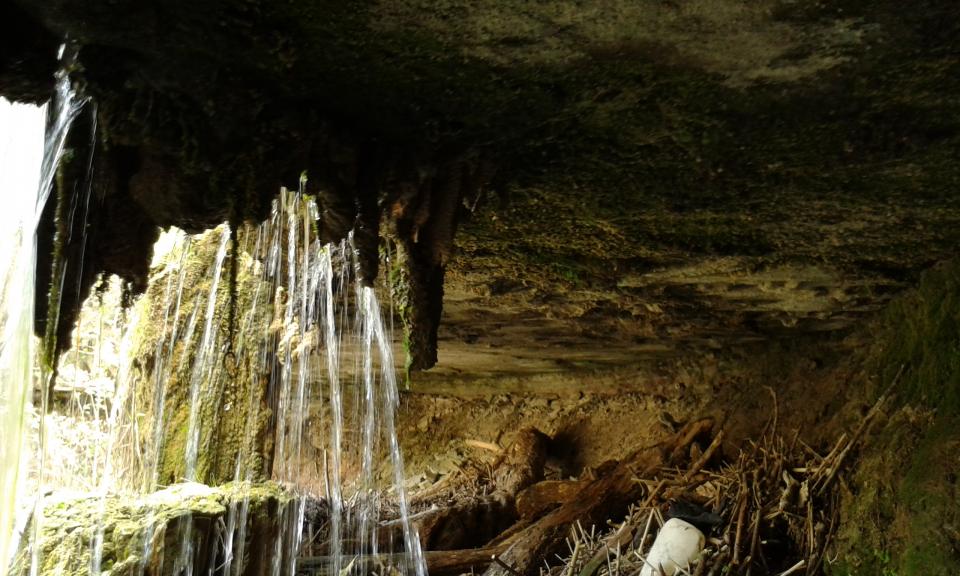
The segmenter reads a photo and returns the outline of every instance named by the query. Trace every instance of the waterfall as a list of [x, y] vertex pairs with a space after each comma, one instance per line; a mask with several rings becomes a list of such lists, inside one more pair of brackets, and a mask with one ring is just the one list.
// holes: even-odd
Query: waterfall
[[209, 295], [207, 296], [206, 309], [204, 316], [204, 327], [191, 374], [190, 383], [190, 409], [189, 422], [187, 430], [186, 460], [186, 480], [192, 482], [197, 480], [197, 462], [200, 436], [199, 423], [200, 395], [202, 384], [214, 379], [217, 373], [218, 363], [214, 362], [216, 335], [213, 324], [216, 310], [218, 289], [221, 281], [224, 262], [231, 233], [228, 226], [223, 226], [213, 266], [212, 281]]
[[[379, 521], [384, 516], [383, 487], [389, 485], [404, 531], [402, 565], [391, 566], [405, 574], [425, 575], [425, 567], [416, 534], [408, 522], [403, 482], [403, 464], [393, 420], [398, 395], [391, 334], [386, 330], [375, 289], [361, 285], [357, 273], [357, 256], [348, 240], [338, 245], [322, 245], [314, 239], [312, 229], [317, 207], [301, 193], [283, 192], [270, 221], [261, 225], [257, 237], [261, 246], [265, 275], [275, 299], [273, 308], [284, 315], [276, 346], [283, 370], [272, 376], [271, 387], [277, 389], [278, 431], [274, 476], [308, 492], [325, 495], [329, 512], [328, 544], [325, 557], [329, 559], [328, 573], [359, 572], [359, 557], [380, 557], [385, 550], [378, 538]], [[276, 573], [292, 573], [301, 535], [297, 532], [287, 543], [289, 550], [276, 552], [275, 559], [288, 558], [292, 564]], [[309, 428], [314, 439], [325, 438], [325, 446], [316, 452], [305, 449], [305, 431]], [[303, 521], [305, 499], [301, 497], [289, 511], [295, 525]], [[309, 470], [310, 462], [323, 462], [322, 473]], [[376, 466], [381, 457], [385, 466]], [[317, 410], [311, 418], [311, 405]]]
[[[28, 440], [28, 414], [34, 411], [31, 395], [37, 373], [36, 350], [33, 334], [37, 224], [51, 191], [54, 176], [70, 126], [84, 104], [75, 95], [64, 67], [57, 73], [56, 92], [51, 102], [42, 107], [13, 104], [0, 97], [0, 193], [5, 200], [4, 210], [0, 211], [0, 257], [4, 267], [0, 272], [0, 328], [2, 335], [0, 346], [0, 428], [3, 434], [0, 450], [0, 569], [5, 570], [24, 530], [22, 522], [14, 526], [18, 506], [29, 491], [24, 485], [30, 464], [26, 461], [24, 448]], [[68, 62], [73, 56], [64, 45], [60, 52], [61, 61]], [[31, 487], [39, 494], [41, 485]], [[43, 426], [41, 415], [40, 432], [42, 437]]]
[[[254, 564], [276, 576], [318, 572], [340, 576], [389, 572], [425, 576], [426, 570], [416, 533], [408, 519], [402, 458], [394, 424], [398, 395], [392, 344], [392, 316], [384, 322], [376, 289], [361, 284], [351, 241], [322, 246], [317, 235], [318, 208], [303, 190], [282, 190], [267, 221], [234, 229], [226, 224], [195, 237], [172, 229], [158, 243], [148, 292], [133, 306], [122, 310], [119, 282], [105, 278], [78, 312], [72, 345], [60, 357], [55, 379], [41, 363], [33, 331], [37, 226], [51, 191], [70, 127], [86, 102], [74, 94], [66, 71], [75, 56], [64, 47], [53, 100], [44, 108], [0, 102], [0, 191], [8, 203], [0, 214], [0, 435], [0, 570], [22, 575], [62, 573], [69, 566], [96, 575], [121, 570], [134, 573], [243, 575]], [[94, 108], [88, 174], [74, 210], [82, 223], [90, 207], [90, 173], [95, 162], [96, 112]], [[207, 497], [226, 508], [216, 528], [204, 528], [194, 513]], [[264, 536], [264, 493], [278, 506], [268, 535]], [[127, 540], [117, 542], [117, 510], [134, 511], [124, 528]], [[55, 333], [59, 304], [51, 301], [48, 333]], [[53, 291], [80, 280], [61, 271]], [[80, 240], [82, 261], [87, 227], [65, 231]], [[383, 523], [387, 517], [402, 532], [397, 540]], [[77, 527], [63, 533], [64, 512]], [[57, 391], [58, 399], [50, 406], [46, 387]], [[264, 486], [272, 482], [283, 487], [282, 495]]]
[[[394, 475], [393, 480], [401, 519], [404, 542], [410, 564], [407, 569], [418, 576], [426, 576], [426, 565], [423, 557], [418, 535], [409, 522], [409, 514], [404, 487], [404, 465], [394, 420], [399, 401], [392, 347], [391, 336], [385, 329], [378, 300], [373, 289], [369, 287], [363, 287], [361, 293], [365, 341], [375, 343], [379, 353], [381, 369], [381, 380], [378, 388], [382, 403], [381, 411], [382, 419], [381, 427], [388, 443], [389, 453]], [[364, 379], [373, 382], [373, 371], [365, 371]], [[366, 351], [365, 357], [369, 358], [373, 355]]]
[[[112, 573], [122, 564], [137, 573], [242, 575], [253, 569], [279, 576], [308, 573], [363, 574], [373, 571], [425, 576], [426, 570], [417, 535], [408, 520], [402, 459], [394, 425], [398, 396], [392, 337], [382, 313], [376, 289], [359, 283], [356, 254], [349, 240], [336, 245], [321, 245], [316, 235], [317, 206], [301, 191], [282, 190], [267, 221], [233, 230], [226, 224], [195, 237], [175, 230], [164, 232], [157, 248], [148, 292], [126, 312], [108, 305], [119, 298], [119, 286], [105, 281], [79, 313], [73, 346], [61, 358], [57, 390], [74, 389], [69, 401], [57, 400], [46, 418], [51, 445], [30, 431], [24, 418], [28, 408], [8, 401], [11, 378], [4, 378], [4, 431], [34, 437], [35, 459], [46, 464], [39, 474], [61, 511], [64, 499], [76, 498], [81, 527], [71, 534], [73, 555], [84, 549], [89, 574]], [[37, 505], [32, 517], [33, 539], [20, 546], [33, 560], [16, 564], [13, 574], [52, 574], [75, 562], [57, 548], [61, 521], [44, 519], [44, 505]], [[269, 535], [265, 535], [261, 484], [269, 480], [284, 486]], [[220, 498], [226, 509], [214, 529], [192, 508], [205, 498]], [[124, 542], [117, 543], [117, 510], [136, 510], [135, 528]], [[5, 564], [16, 546], [10, 536], [14, 498], [6, 499], [3, 507]], [[7, 306], [6, 289], [3, 312], [22, 312], [20, 339], [31, 353], [31, 311]], [[31, 388], [32, 358], [28, 355], [17, 390], [23, 404]], [[5, 488], [11, 460], [20, 457], [4, 445]], [[184, 499], [175, 515], [167, 511], [173, 497]], [[33, 205], [21, 218], [31, 227], [35, 222]], [[32, 297], [32, 286], [16, 288]]]
[[32, 334], [34, 285], [32, 281], [35, 253], [34, 235], [36, 206], [43, 144], [44, 108], [12, 104], [0, 98], [0, 193], [10, 203], [0, 213], [0, 260], [3, 264], [0, 297], [0, 330], [0, 428], [3, 440], [0, 444], [0, 559], [0, 571], [9, 564], [11, 550], [17, 546], [13, 536], [18, 492], [22, 487], [21, 451], [24, 443], [26, 416], [30, 407], [34, 348]]

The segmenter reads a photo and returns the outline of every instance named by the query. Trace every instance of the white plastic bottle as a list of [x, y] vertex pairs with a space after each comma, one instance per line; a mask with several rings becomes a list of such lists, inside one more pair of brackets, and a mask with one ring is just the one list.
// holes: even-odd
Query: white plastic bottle
[[662, 527], [646, 557], [646, 561], [639, 576], [672, 576], [681, 568], [686, 568], [696, 562], [705, 544], [705, 535], [693, 525], [677, 518], [670, 518]]

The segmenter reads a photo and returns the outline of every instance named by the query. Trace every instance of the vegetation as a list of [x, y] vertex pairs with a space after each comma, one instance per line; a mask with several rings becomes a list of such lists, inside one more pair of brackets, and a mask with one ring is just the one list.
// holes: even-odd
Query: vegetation
[[886, 386], [902, 371], [898, 385], [899, 403], [864, 453], [850, 484], [851, 491], [845, 495], [843, 526], [838, 544], [839, 564], [834, 567], [834, 574], [867, 575], [880, 574], [893, 576], [950, 575], [960, 573], [960, 457], [960, 277], [960, 261], [955, 260], [927, 271], [917, 289], [892, 302], [880, 321], [875, 342], [866, 363], [868, 373], [878, 374], [874, 393]]

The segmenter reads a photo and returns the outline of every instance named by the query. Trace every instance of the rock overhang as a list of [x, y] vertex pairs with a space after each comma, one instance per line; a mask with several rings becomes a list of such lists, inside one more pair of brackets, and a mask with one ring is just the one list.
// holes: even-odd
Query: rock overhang
[[[504, 306], [506, 324], [539, 313], [543, 331], [557, 330], [556, 321], [586, 338], [621, 331], [612, 346], [628, 352], [638, 342], [697, 342], [777, 335], [794, 326], [810, 332], [842, 330], [847, 321], [882, 304], [888, 294], [952, 250], [958, 221], [956, 154], [960, 117], [956, 81], [955, 9], [947, 2], [925, 1], [906, 13], [894, 3], [847, 2], [830, 6], [791, 2], [614, 2], [603, 8], [576, 3], [426, 3], [409, 0], [333, 3], [197, 2], [175, 8], [159, 3], [21, 2], [15, 21], [45, 32], [46, 47], [24, 49], [24, 55], [50, 53], [63, 36], [82, 46], [76, 78], [97, 102], [105, 156], [116, 156], [116, 198], [132, 199], [149, 222], [197, 230], [230, 219], [261, 217], [280, 184], [295, 185], [304, 169], [321, 204], [321, 228], [331, 240], [357, 228], [374, 255], [381, 234], [406, 245], [408, 271], [401, 278], [408, 328], [435, 333], [417, 344], [430, 365], [445, 282], [455, 295], [447, 341], [471, 331], [464, 293], [480, 293], [479, 309]], [[761, 300], [789, 300], [783, 286], [752, 294], [785, 269], [816, 275], [805, 302], [818, 310], [787, 309]], [[31, 78], [20, 73], [21, 83], [4, 83], [4, 92], [17, 98]], [[693, 266], [707, 279], [679, 282], [676, 275]], [[732, 262], [736, 273], [709, 277], [717, 262]], [[31, 68], [34, 80], [53, 65], [49, 56]], [[464, 220], [456, 253], [452, 237]], [[376, 274], [375, 255], [366, 267]]]

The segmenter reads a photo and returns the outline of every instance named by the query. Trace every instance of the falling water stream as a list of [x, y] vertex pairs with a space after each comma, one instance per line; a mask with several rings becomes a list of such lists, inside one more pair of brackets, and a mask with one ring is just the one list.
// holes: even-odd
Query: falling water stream
[[[6, 202], [0, 221], [0, 256], [5, 268], [0, 271], [0, 328], [3, 334], [0, 349], [0, 429], [3, 439], [0, 445], [0, 570], [5, 570], [25, 528], [16, 518], [18, 505], [24, 511], [22, 495], [40, 492], [40, 485], [24, 486], [31, 457], [24, 449], [29, 439], [29, 414], [32, 404], [31, 391], [42, 378], [37, 369], [36, 345], [33, 336], [34, 295], [36, 252], [36, 232], [41, 213], [49, 197], [56, 168], [61, 157], [69, 128], [83, 106], [83, 101], [75, 96], [65, 69], [74, 56], [63, 45], [59, 55], [65, 66], [57, 75], [56, 89], [52, 102], [42, 107], [10, 103], [0, 97], [0, 189]], [[38, 433], [42, 447], [43, 428], [42, 418]]]
[[14, 534], [17, 497], [24, 480], [20, 472], [21, 450], [24, 442], [26, 417], [29, 408], [34, 350], [32, 337], [33, 287], [31, 282], [34, 257], [33, 231], [42, 148], [44, 109], [25, 105], [14, 105], [0, 99], [0, 188], [13, 199], [15, 209], [0, 211], [0, 228], [7, 233], [0, 238], [0, 259], [6, 263], [0, 295], [0, 325], [2, 329], [0, 344], [0, 424], [3, 440], [0, 444], [0, 570], [8, 564], [11, 551], [16, 545]]
[[[165, 233], [154, 262], [150, 288], [138, 303], [120, 312], [103, 304], [110, 282], [107, 278], [81, 310], [72, 348], [63, 357], [57, 382], [70, 380], [71, 398], [46, 407], [39, 367], [32, 334], [36, 227], [71, 122], [81, 107], [63, 73], [57, 95], [48, 112], [46, 145], [39, 144], [43, 110], [0, 103], [2, 134], [17, 121], [33, 131], [0, 144], [3, 196], [29, 199], [2, 229], [17, 231], [0, 243], [9, 268], [3, 277], [0, 411], [1, 441], [0, 569], [6, 570], [16, 553], [18, 574], [59, 573], [44, 556], [56, 543], [41, 541], [47, 528], [43, 504], [69, 487], [76, 502], [92, 502], [93, 528], [79, 536], [76, 553], [86, 559], [90, 574], [106, 574], [124, 561], [135, 573], [206, 574], [242, 575], [254, 561], [250, 488], [270, 478], [286, 493], [275, 513], [268, 573], [279, 576], [303, 573], [300, 557], [311, 554], [311, 571], [342, 576], [375, 572], [425, 576], [426, 569], [417, 534], [408, 520], [403, 463], [393, 418], [399, 400], [390, 326], [383, 318], [377, 288], [360, 283], [352, 242], [323, 246], [316, 233], [317, 207], [301, 190], [282, 190], [267, 221], [233, 230], [226, 224], [196, 237], [174, 230]], [[213, 493], [220, 488], [204, 486], [223, 467], [231, 471], [215, 483], [227, 482], [239, 497], [230, 499], [213, 539], [203, 540], [190, 513], [171, 520], [162, 507], [162, 494], [181, 494], [184, 501]], [[117, 535], [113, 515], [119, 509], [138, 515], [132, 560], [119, 558], [106, 541]], [[31, 537], [21, 538], [14, 520], [17, 510], [30, 511]], [[178, 542], [159, 549], [173, 521]], [[383, 529], [386, 519], [402, 528], [399, 540]], [[233, 432], [223, 432], [235, 413], [240, 419]], [[13, 164], [24, 169], [22, 178], [13, 181]], [[86, 442], [69, 439], [87, 429]], [[13, 155], [16, 150], [31, 152], [30, 159]], [[93, 337], [81, 327], [98, 325]], [[23, 490], [29, 470], [33, 485]]]

